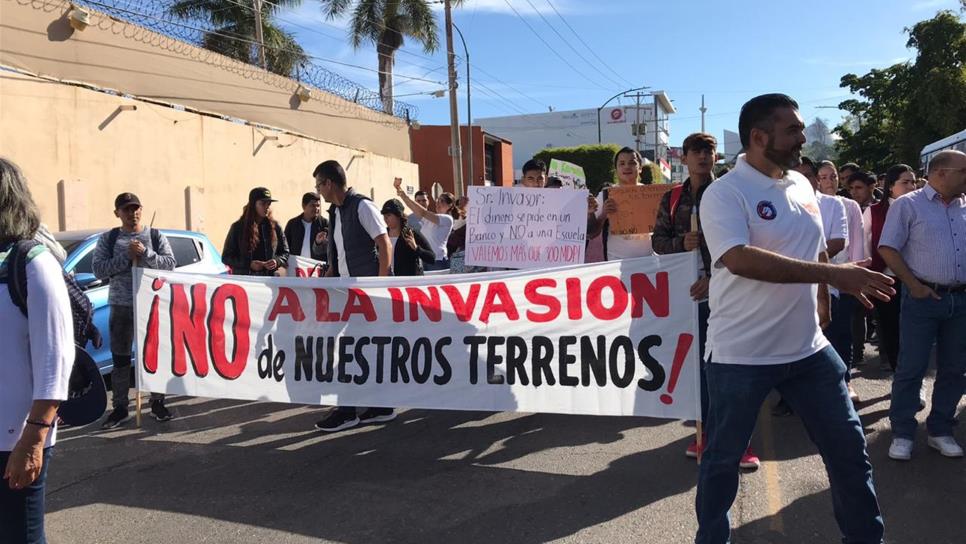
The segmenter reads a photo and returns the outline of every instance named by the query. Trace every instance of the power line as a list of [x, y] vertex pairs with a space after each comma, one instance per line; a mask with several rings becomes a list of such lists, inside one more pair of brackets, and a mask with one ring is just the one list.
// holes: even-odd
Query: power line
[[542, 109], [547, 108], [548, 105], [520, 91], [515, 87], [495, 76], [479, 66], [477, 63], [473, 65], [474, 70], [478, 71], [489, 77], [498, 83], [502, 84], [515, 93], [537, 104]]
[[[531, 31], [539, 40], [565, 64], [572, 67], [572, 63], [567, 60], [540, 35], [536, 30], [517, 10], [510, 2], [509, 0], [503, 0], [506, 4], [514, 13]], [[590, 82], [604, 90], [608, 90], [607, 88], [602, 86], [597, 82], [589, 77], [581, 71], [575, 69], [574, 72]]]
[[619, 87], [624, 85], [599, 69], [595, 64], [591, 62], [578, 51], [546, 18], [543, 14], [539, 12], [531, 0], [525, 0], [541, 19], [554, 33], [562, 41], [582, 60], [589, 66], [606, 79], [610, 81]]
[[636, 85], [623, 77], [619, 72], [615, 70], [600, 57], [583, 39], [580, 35], [567, 21], [557, 9], [550, 0], [546, 0], [547, 3], [560, 19], [571, 31], [577, 38], [600, 63], [630, 86]]

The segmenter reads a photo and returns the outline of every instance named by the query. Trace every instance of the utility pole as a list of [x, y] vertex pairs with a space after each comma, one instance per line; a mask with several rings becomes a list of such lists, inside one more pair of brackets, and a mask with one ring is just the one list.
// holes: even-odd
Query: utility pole
[[652, 93], [654, 105], [654, 113], [655, 125], [654, 138], [655, 136], [654, 145], [654, 161], [660, 168], [660, 160], [658, 152], [659, 146], [659, 133], [660, 129], [659, 122], [659, 111], [657, 93]]
[[641, 114], [640, 110], [642, 97], [649, 96], [650, 93], [643, 93], [639, 90], [633, 94], [628, 93], [623, 95], [624, 97], [631, 98], [635, 98], [636, 107], [635, 108], [636, 113], [633, 133], [635, 136], [635, 148], [639, 154], [641, 153], [642, 141], [642, 132]]
[[457, 87], [457, 74], [455, 64], [455, 53], [453, 49], [453, 26], [451, 8], [451, 0], [444, 0], [448, 70], [449, 99], [451, 122], [451, 146], [450, 153], [452, 157], [453, 165], [454, 192], [457, 199], [463, 196], [463, 182], [462, 155], [460, 141], [459, 120], [456, 91]]
[[253, 0], [254, 7], [256, 40], [258, 44], [259, 63], [263, 69], [267, 69], [263, 31], [261, 6], [262, 8], [262, 0]]
[[458, 33], [463, 45], [466, 66], [467, 96], [467, 112], [468, 144], [468, 167], [469, 175], [468, 186], [475, 185], [474, 163], [472, 122], [471, 105], [471, 91], [470, 68], [470, 58], [464, 37], [458, 26], [454, 23], [452, 26]]
[[702, 101], [699, 110], [701, 113], [701, 132], [704, 133], [705, 131], [705, 114], [707, 110], [705, 103], [704, 97], [703, 93], [701, 99]]

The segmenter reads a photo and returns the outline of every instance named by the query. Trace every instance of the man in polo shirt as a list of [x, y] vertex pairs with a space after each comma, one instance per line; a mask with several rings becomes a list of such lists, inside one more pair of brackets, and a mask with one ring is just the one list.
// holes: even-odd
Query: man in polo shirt
[[[337, 161], [329, 160], [318, 165], [313, 173], [318, 194], [331, 204], [329, 211], [329, 223], [331, 230], [328, 245], [328, 264], [327, 277], [348, 277], [389, 276], [392, 246], [381, 211], [368, 199], [347, 186], [347, 178], [343, 168]], [[363, 424], [388, 422], [396, 417], [394, 408], [359, 408], [339, 405], [315, 425], [316, 429], [325, 432], [336, 432]]]
[[795, 101], [786, 95], [770, 94], [754, 98], [744, 105], [739, 116], [739, 135], [747, 154], [739, 156], [735, 169], [710, 185], [703, 195], [701, 211], [702, 228], [711, 256], [710, 308], [707, 377], [709, 391], [708, 444], [701, 461], [697, 496], [698, 544], [725, 544], [730, 538], [728, 511], [737, 493], [739, 461], [748, 444], [761, 406], [771, 389], [777, 389], [803, 421], [825, 462], [837, 521], [846, 543], [881, 543], [883, 531], [862, 425], [849, 399], [844, 377], [846, 368], [822, 333], [819, 319], [828, 320], [828, 294], [816, 284], [828, 284], [855, 296], [868, 307], [870, 297], [888, 299], [894, 292], [888, 277], [854, 264], [827, 264], [821, 218], [814, 190], [804, 176], [790, 170], [799, 164], [805, 126]]
[[966, 386], [966, 195], [966, 153], [948, 150], [939, 153], [930, 160], [928, 186], [899, 197], [891, 204], [878, 245], [880, 256], [904, 285], [901, 304], [899, 361], [893, 381], [890, 414], [893, 439], [889, 452], [890, 459], [911, 460], [917, 424], [915, 415], [919, 406], [920, 387], [929, 363], [932, 346], [936, 344], [936, 373], [930, 414], [927, 419], [928, 445], [948, 457], [963, 457], [963, 450], [953, 436], [957, 407]]

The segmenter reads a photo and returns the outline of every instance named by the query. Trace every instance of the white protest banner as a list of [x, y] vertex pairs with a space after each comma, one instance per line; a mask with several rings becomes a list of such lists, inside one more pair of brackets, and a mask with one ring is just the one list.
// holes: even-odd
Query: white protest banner
[[584, 263], [588, 199], [587, 190], [488, 187], [471, 185], [468, 189], [469, 203], [466, 230], [465, 265], [470, 266], [483, 266], [522, 269]]
[[290, 277], [321, 277], [325, 263], [321, 261], [297, 255], [290, 255], [288, 263], [289, 265], [286, 275]]
[[688, 292], [697, 274], [697, 256], [687, 253], [546, 270], [403, 278], [272, 278], [198, 275], [138, 268], [135, 273], [137, 363], [140, 389], [160, 393], [307, 404], [610, 415], [633, 415], [694, 420], [699, 414], [697, 307]]
[[548, 177], [556, 176], [561, 179], [565, 188], [577, 188], [581, 189], [586, 188], [586, 177], [582, 167], [572, 163], [556, 159], [551, 159], [548, 173]]

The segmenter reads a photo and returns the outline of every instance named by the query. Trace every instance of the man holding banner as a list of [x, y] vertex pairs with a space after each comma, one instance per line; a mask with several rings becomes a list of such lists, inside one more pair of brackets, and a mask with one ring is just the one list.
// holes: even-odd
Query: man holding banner
[[[342, 277], [389, 276], [391, 261], [391, 246], [386, 225], [378, 208], [367, 198], [348, 188], [345, 171], [337, 161], [329, 160], [318, 165], [313, 173], [318, 194], [331, 204], [329, 224], [333, 230], [328, 245], [328, 277]], [[315, 427], [322, 432], [335, 432], [357, 426], [364, 423], [376, 423], [390, 421], [396, 417], [393, 408], [362, 408], [338, 406], [325, 418], [316, 423]]]
[[[688, 169], [689, 177], [682, 185], [678, 185], [666, 192], [661, 201], [651, 241], [657, 254], [679, 253], [699, 250], [701, 255], [701, 268], [698, 279], [690, 288], [690, 296], [699, 304], [699, 341], [701, 388], [701, 421], [707, 421], [708, 399], [705, 366], [705, 345], [709, 314], [708, 294], [710, 279], [710, 255], [706, 242], [700, 232], [699, 203], [705, 191], [714, 179], [713, 170], [716, 159], [716, 140], [711, 134], [695, 133], [688, 136], [683, 143], [683, 161]], [[760, 460], [749, 445], [739, 462], [740, 467], [746, 469], [757, 469], [760, 465]], [[686, 449], [686, 456], [696, 459], [700, 457], [701, 448], [707, 442], [704, 436], [701, 445], [695, 439]]]
[[861, 266], [868, 263], [828, 265], [820, 212], [813, 189], [805, 177], [791, 170], [800, 163], [805, 127], [795, 101], [782, 93], [756, 97], [743, 106], [739, 119], [739, 134], [746, 154], [739, 157], [735, 169], [709, 186], [702, 200], [701, 218], [712, 261], [707, 377], [710, 401], [707, 425], [709, 441], [702, 458], [696, 503], [698, 544], [724, 544], [731, 538], [728, 512], [738, 491], [738, 462], [749, 443], [761, 405], [772, 389], [777, 389], [800, 416], [824, 461], [830, 482], [835, 516], [846, 543], [881, 543], [883, 523], [876, 496], [863, 428], [849, 397], [844, 377], [846, 368], [819, 327], [819, 309], [828, 318], [828, 294], [825, 283], [854, 296], [869, 308], [871, 297], [887, 301], [894, 293], [891, 279]]

